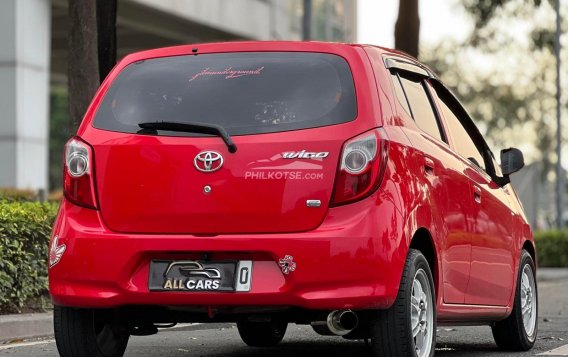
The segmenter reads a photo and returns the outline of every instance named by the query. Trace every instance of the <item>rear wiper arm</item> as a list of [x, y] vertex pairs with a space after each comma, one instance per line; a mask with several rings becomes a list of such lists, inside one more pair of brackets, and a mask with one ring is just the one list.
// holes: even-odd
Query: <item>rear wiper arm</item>
[[139, 123], [138, 126], [143, 129], [139, 132], [142, 133], [146, 130], [158, 130], [182, 132], [209, 134], [221, 137], [227, 146], [230, 153], [235, 153], [237, 149], [230, 136], [222, 126], [214, 124], [198, 123], [197, 122], [187, 123], [163, 121], [158, 122], [149, 122]]

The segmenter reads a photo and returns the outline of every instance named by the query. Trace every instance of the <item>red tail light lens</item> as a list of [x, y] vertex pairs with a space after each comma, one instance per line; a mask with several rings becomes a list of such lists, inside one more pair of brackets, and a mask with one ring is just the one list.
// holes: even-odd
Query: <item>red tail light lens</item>
[[65, 146], [64, 165], [64, 193], [66, 198], [70, 201], [78, 205], [89, 208], [97, 208], [93, 177], [92, 173], [93, 157], [92, 150], [89, 145], [76, 137], [68, 141]]
[[388, 147], [388, 143], [384, 130], [378, 128], [362, 134], [346, 142], [344, 145], [338, 172], [335, 184], [332, 205], [336, 206], [359, 200], [366, 197], [375, 191], [379, 186], [382, 180], [387, 161]]

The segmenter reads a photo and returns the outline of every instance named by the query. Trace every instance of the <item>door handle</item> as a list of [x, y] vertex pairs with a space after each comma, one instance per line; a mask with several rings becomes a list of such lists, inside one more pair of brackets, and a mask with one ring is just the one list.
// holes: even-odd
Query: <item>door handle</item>
[[434, 162], [431, 158], [427, 157], [425, 157], [425, 162], [424, 166], [426, 175], [433, 176], [434, 174], [434, 170], [435, 166]]
[[482, 192], [480, 187], [476, 185], [474, 185], [474, 198], [475, 202], [480, 203], [481, 203], [481, 192]]

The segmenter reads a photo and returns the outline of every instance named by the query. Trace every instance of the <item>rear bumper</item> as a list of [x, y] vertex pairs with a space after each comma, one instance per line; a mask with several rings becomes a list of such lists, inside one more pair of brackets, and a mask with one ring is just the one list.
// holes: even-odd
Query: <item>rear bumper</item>
[[[66, 248], [61, 260], [49, 270], [49, 288], [55, 304], [82, 307], [115, 307], [133, 305], [208, 307], [284, 306], [318, 310], [343, 309], [388, 308], [396, 297], [407, 249], [402, 239], [402, 224], [398, 210], [388, 202], [377, 205], [377, 196], [373, 195], [365, 200], [350, 205], [329, 209], [324, 222], [315, 230], [301, 233], [203, 236], [122, 234], [110, 231], [104, 225], [97, 211], [81, 208], [63, 200], [53, 233]], [[151, 259], [200, 259], [206, 253], [212, 260], [226, 258], [254, 261], [251, 292], [228, 293], [214, 292], [149, 292], [148, 287], [149, 263]], [[278, 260], [291, 254], [298, 267], [286, 276], [278, 265]]]

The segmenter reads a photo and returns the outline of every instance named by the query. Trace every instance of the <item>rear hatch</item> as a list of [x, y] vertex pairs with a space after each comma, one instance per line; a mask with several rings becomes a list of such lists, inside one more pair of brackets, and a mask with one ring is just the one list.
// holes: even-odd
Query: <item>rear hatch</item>
[[[357, 114], [354, 84], [348, 64], [343, 58], [330, 54], [295, 52], [244, 52], [163, 57], [138, 62], [125, 67], [109, 88], [95, 115], [92, 126], [108, 132], [97, 136], [101, 141], [89, 140], [94, 149], [95, 175], [99, 205], [103, 219], [110, 229], [121, 232], [138, 233], [187, 233], [200, 234], [286, 232], [302, 231], [316, 228], [323, 219], [330, 201], [342, 145], [348, 137], [341, 129], [341, 124], [354, 120]], [[227, 132], [236, 145], [238, 151], [230, 153], [227, 145], [220, 136], [192, 130], [150, 130], [141, 128], [141, 123], [169, 123], [186, 124], [199, 123], [219, 126]]]

